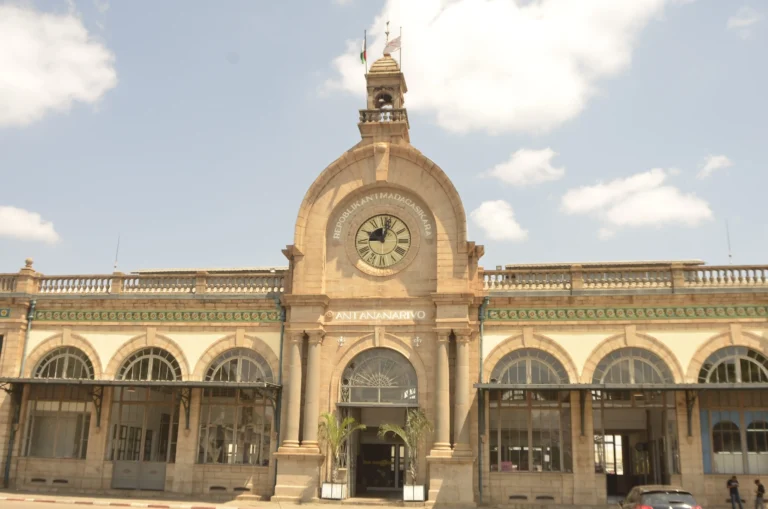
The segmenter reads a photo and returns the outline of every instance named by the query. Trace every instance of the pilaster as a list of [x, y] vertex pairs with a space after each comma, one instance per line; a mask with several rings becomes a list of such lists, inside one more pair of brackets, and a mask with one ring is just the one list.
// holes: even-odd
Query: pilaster
[[319, 453], [318, 434], [318, 420], [320, 405], [321, 355], [322, 344], [325, 332], [321, 330], [315, 330], [307, 333], [308, 337], [307, 374], [307, 379], [305, 384], [303, 434], [302, 447], [310, 449]]
[[435, 440], [432, 451], [429, 455], [436, 456], [450, 456], [451, 447], [450, 444], [450, 409], [449, 378], [449, 355], [448, 350], [451, 331], [446, 329], [436, 330], [437, 338], [436, 349], [435, 392], [436, 419], [435, 426]]

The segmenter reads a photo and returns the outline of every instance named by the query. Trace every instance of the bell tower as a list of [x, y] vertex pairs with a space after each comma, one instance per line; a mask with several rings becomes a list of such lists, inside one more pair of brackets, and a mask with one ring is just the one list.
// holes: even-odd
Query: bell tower
[[407, 91], [405, 79], [396, 60], [386, 52], [383, 57], [374, 62], [366, 75], [367, 89], [367, 108], [360, 110], [359, 127], [364, 144], [376, 142], [409, 143], [409, 126], [407, 114], [404, 104], [404, 96]]

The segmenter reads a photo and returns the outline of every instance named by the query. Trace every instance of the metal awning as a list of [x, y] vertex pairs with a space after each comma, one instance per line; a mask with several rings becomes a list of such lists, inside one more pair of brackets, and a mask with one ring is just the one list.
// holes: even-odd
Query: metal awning
[[27, 384], [38, 385], [81, 386], [88, 387], [96, 412], [96, 425], [100, 428], [103, 398], [103, 390], [105, 386], [120, 387], [151, 387], [178, 388], [180, 401], [184, 408], [186, 423], [186, 429], [189, 429], [191, 389], [198, 388], [254, 389], [266, 393], [265, 397], [270, 398], [280, 391], [282, 385], [265, 382], [237, 382], [215, 381], [193, 381], [187, 380], [167, 381], [89, 379], [38, 378], [12, 377], [0, 377], [0, 389], [13, 394], [16, 398], [17, 404], [21, 404], [20, 397], [21, 392], [15, 389]]
[[267, 382], [239, 382], [217, 381], [192, 381], [188, 380], [174, 381], [153, 381], [131, 380], [91, 379], [34, 378], [12, 377], [0, 377], [0, 384], [27, 384], [50, 385], [74, 385], [97, 386], [140, 387], [169, 387], [192, 388], [230, 388], [253, 389], [268, 389], [277, 390], [281, 389], [281, 385]]
[[604, 391], [689, 391], [716, 390], [768, 390], [768, 383], [675, 383], [653, 384], [590, 384], [586, 383], [562, 384], [512, 384], [490, 383], [476, 383], [473, 388], [484, 390], [546, 390], [591, 391], [595, 390]]

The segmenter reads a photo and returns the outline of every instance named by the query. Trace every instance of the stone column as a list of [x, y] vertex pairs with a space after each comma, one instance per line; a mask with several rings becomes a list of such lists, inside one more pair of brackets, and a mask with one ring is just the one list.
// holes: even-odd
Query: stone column
[[469, 344], [471, 337], [470, 333], [464, 333], [456, 336], [455, 392], [454, 425], [454, 451], [458, 453], [463, 453], [470, 454], [471, 450], [470, 441], [469, 416], [471, 404], [469, 394], [470, 386], [469, 363]]
[[450, 451], [450, 407], [449, 384], [449, 357], [448, 352], [450, 331], [437, 331], [437, 337], [436, 373], [435, 388], [436, 422], [435, 423], [435, 442], [432, 448], [436, 451]]
[[291, 332], [290, 347], [289, 384], [288, 391], [288, 406], [286, 414], [286, 429], [282, 447], [291, 448], [299, 447], [299, 426], [301, 411], [302, 360], [301, 351], [303, 340], [304, 332]]
[[303, 439], [301, 445], [308, 448], [319, 449], [317, 437], [318, 427], [320, 387], [321, 355], [321, 350], [323, 338], [323, 331], [311, 331], [309, 334], [307, 363], [307, 378], [305, 386], [304, 420], [303, 427]]

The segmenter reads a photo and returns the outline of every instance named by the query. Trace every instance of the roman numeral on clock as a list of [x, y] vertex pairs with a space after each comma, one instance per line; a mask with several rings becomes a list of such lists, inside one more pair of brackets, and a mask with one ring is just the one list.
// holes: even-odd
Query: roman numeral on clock
[[359, 249], [358, 251], [361, 256], [365, 256], [370, 251], [370, 247], [369, 246], [365, 246], [365, 247]]
[[403, 244], [408, 244], [410, 243], [410, 239], [408, 238], [404, 238], [402, 239], [398, 239], [398, 243]]
[[404, 256], [406, 252], [406, 251], [403, 247], [399, 246], [397, 246], [394, 251], [400, 255], [400, 256]]

